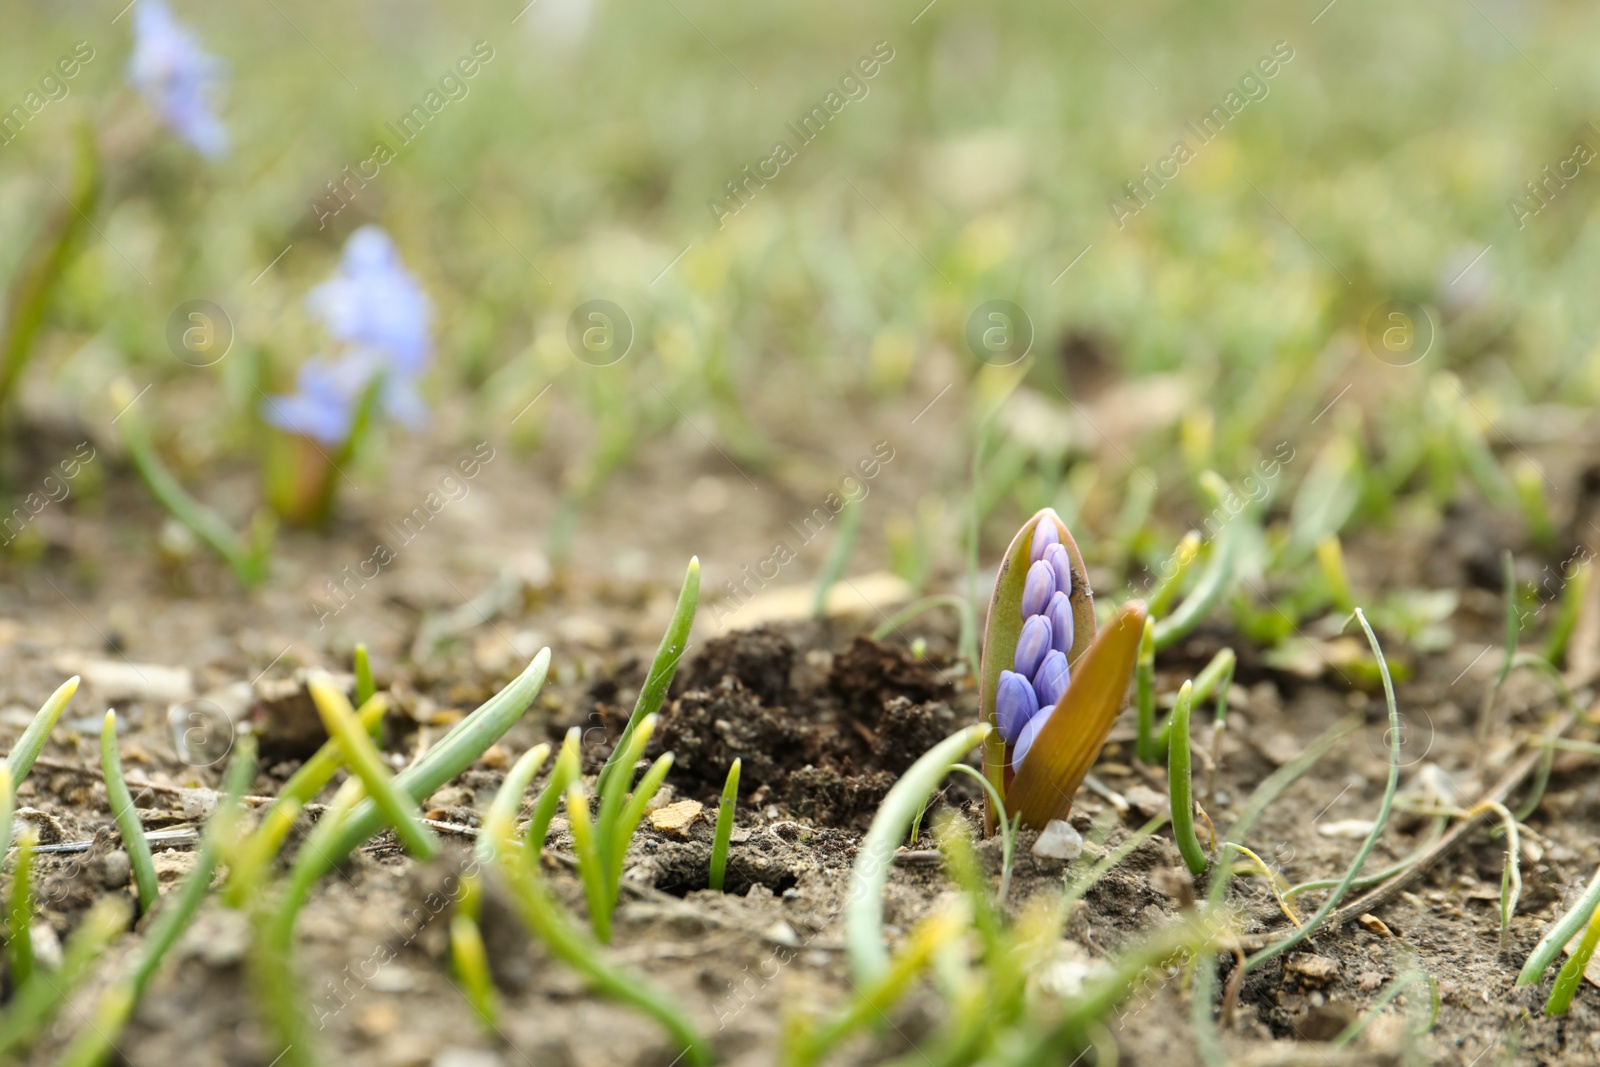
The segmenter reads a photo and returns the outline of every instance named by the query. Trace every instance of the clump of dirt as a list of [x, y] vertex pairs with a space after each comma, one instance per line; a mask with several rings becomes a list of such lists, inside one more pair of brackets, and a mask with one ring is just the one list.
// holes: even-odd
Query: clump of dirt
[[798, 816], [837, 826], [861, 825], [878, 805], [890, 786], [918, 755], [975, 715], [936, 663], [861, 635], [839, 654], [811, 648], [803, 655], [789, 634], [771, 627], [713, 640], [687, 669], [685, 689], [664, 712], [655, 737], [658, 748], [675, 752], [674, 782], [687, 794], [711, 798], [719, 792], [732, 759], [742, 758], [741, 792], [757, 805], [775, 801]]

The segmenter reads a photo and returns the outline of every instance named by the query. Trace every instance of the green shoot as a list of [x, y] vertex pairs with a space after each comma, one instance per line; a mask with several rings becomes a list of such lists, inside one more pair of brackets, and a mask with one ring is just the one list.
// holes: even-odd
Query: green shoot
[[1545, 658], [1552, 664], [1560, 663], [1577, 623], [1581, 609], [1586, 597], [1594, 569], [1590, 561], [1586, 561], [1577, 566], [1568, 578], [1562, 592], [1558, 613], [1548, 635], [1544, 652]]
[[882, 974], [868, 983], [857, 983], [857, 992], [845, 1013], [833, 1022], [819, 1027], [811, 1025], [810, 1020], [795, 1020], [785, 1029], [785, 1067], [806, 1067], [821, 1062], [827, 1053], [866, 1024], [884, 1016], [887, 1010], [899, 1001], [939, 948], [962, 934], [967, 926], [966, 916], [945, 909], [924, 920], [909, 934], [907, 947], [886, 966]]
[[[1007, 899], [1014, 862], [1015, 841], [1020, 825], [1020, 816], [1009, 819], [1001, 819], [999, 828], [1002, 835], [1003, 856], [1002, 875], [996, 899], [1002, 903]], [[1001, 799], [996, 795], [995, 786], [981, 773], [967, 764], [951, 764], [950, 770], [954, 773], [962, 773], [973, 777], [990, 795], [990, 800], [997, 808], [1001, 806]]]
[[895, 850], [910, 826], [952, 764], [984, 740], [992, 728], [987, 724], [977, 724], [957, 732], [925, 753], [896, 782], [882, 802], [861, 845], [852, 870], [844, 918], [846, 948], [856, 986], [874, 988], [889, 975], [891, 966], [882, 931], [882, 897]]
[[859, 532], [863, 507], [859, 501], [846, 501], [840, 512], [835, 539], [816, 581], [811, 608], [812, 618], [822, 618], [826, 613], [826, 602], [830, 591], [843, 575]]
[[491, 1037], [498, 1036], [497, 1022], [499, 1014], [498, 999], [490, 972], [487, 955], [478, 922], [481, 894], [481, 884], [476, 876], [461, 878], [462, 897], [451, 920], [449, 931], [452, 963], [467, 999], [479, 1015]]
[[1549, 513], [1544, 490], [1545, 474], [1534, 461], [1525, 458], [1514, 467], [1512, 478], [1516, 499], [1525, 519], [1531, 539], [1541, 551], [1549, 551], [1556, 542], [1557, 532]]
[[708, 887], [715, 892], [723, 892], [725, 873], [732, 833], [742, 761], [737, 757], [730, 767], [720, 799], [709, 868]]
[[52, 973], [37, 973], [27, 982], [17, 985], [4, 1013], [0, 1013], [0, 1058], [8, 1059], [20, 1049], [30, 1044], [87, 974], [89, 967], [118, 935], [128, 928], [129, 912], [128, 903], [120, 896], [104, 896], [95, 903], [67, 941], [61, 966]]
[[1222, 738], [1225, 731], [1228, 706], [1228, 700], [1238, 656], [1231, 648], [1223, 648], [1201, 673], [1196, 685], [1195, 702], [1200, 702], [1215, 689], [1216, 703], [1212, 727], [1210, 764], [1208, 768], [1207, 797], [1211, 797], [1215, 793], [1214, 784], [1215, 773], [1221, 764], [1222, 748]]
[[574, 784], [565, 793], [565, 804], [580, 874], [584, 887], [592, 926], [596, 936], [603, 944], [611, 940], [611, 910], [608, 902], [602, 858], [600, 854], [596, 831], [591, 823], [587, 799], [580, 786]]
[[43, 749], [50, 733], [70, 700], [78, 688], [80, 680], [78, 676], [73, 676], [55, 690], [36, 714], [7, 756], [5, 761], [10, 773], [12, 791], [20, 786]]
[[707, 1065], [712, 1057], [706, 1044], [683, 1017], [682, 1011], [637, 976], [612, 968], [601, 956], [598, 947], [587, 940], [569, 923], [545, 886], [535, 858], [522, 854], [531, 849], [531, 843], [516, 840], [513, 818], [505, 814], [506, 805], [495, 803], [483, 827], [525, 924], [554, 955], [583, 975], [600, 993], [634, 1007], [659, 1022], [684, 1050], [685, 1062], [694, 1065]]
[[256, 766], [254, 738], [243, 737], [225, 771], [223, 788], [214, 811], [202, 833], [194, 865], [154, 918], [132, 970], [118, 981], [103, 996], [87, 1026], [74, 1040], [60, 1059], [60, 1067], [96, 1067], [106, 1061], [115, 1048], [115, 1042], [164, 958], [192, 921], [209, 892], [215, 868], [236, 831], [243, 796], [253, 778]]
[[1177, 703], [1172, 714], [1168, 751], [1169, 789], [1174, 835], [1180, 852], [1190, 872], [1196, 876], [1203, 874], [1209, 863], [1195, 833], [1190, 750], [1190, 714], [1193, 702], [1193, 684], [1186, 680], [1179, 692]]
[[[523, 798], [535, 773], [549, 756], [551, 746], [547, 743], [541, 743], [529, 749], [520, 757], [507, 774], [495, 796], [485, 820], [485, 826], [490, 819], [502, 819], [514, 822]], [[475, 843], [475, 858], [482, 864], [491, 864], [494, 859], [492, 843], [488, 833], [480, 833]]]
[[1598, 870], [1577, 903], [1542, 937], [1520, 971], [1513, 987], [1522, 987], [1539, 981], [1561, 951], [1591, 919], [1600, 904], [1600, 872]]
[[1362, 610], [1358, 608], [1354, 615], [1363, 628], [1381, 673], [1389, 719], [1390, 761], [1384, 795], [1372, 829], [1366, 837], [1339, 884], [1304, 926], [1275, 943], [1258, 951], [1246, 959], [1244, 966], [1249, 969], [1294, 947], [1310, 935], [1335, 908], [1359, 873], [1388, 823], [1399, 781], [1401, 733], [1398, 708], [1391, 675], [1379, 643]]
[[31, 355], [34, 342], [48, 312], [52, 298], [91, 219], [100, 184], [99, 167], [93, 131], [88, 122], [80, 121], [74, 130], [74, 164], [69, 191], [42, 226], [21, 261], [7, 297], [4, 332], [0, 334], [0, 408], [7, 402]]
[[24, 985], [34, 972], [34, 957], [31, 932], [33, 909], [32, 874], [38, 837], [32, 829], [24, 831], [18, 842], [6, 912], [7, 954], [11, 979], [14, 985]]
[[1167, 614], [1200, 551], [1202, 539], [1198, 531], [1190, 530], [1181, 538], [1170, 559], [1173, 566], [1173, 572], [1161, 580], [1148, 598], [1148, 607], [1151, 617], [1161, 617]]
[[1155, 619], [1153, 615], [1146, 618], [1139, 647], [1135, 673], [1135, 697], [1137, 716], [1136, 756], [1143, 763], [1156, 763], [1160, 757], [1155, 725], [1154, 682], [1154, 639]]
[[1220, 601], [1233, 576], [1234, 560], [1241, 534], [1238, 526], [1250, 520], [1242, 514], [1237, 516], [1221, 530], [1214, 543], [1212, 557], [1194, 589], [1171, 615], [1158, 621], [1153, 636], [1154, 646], [1157, 651], [1169, 647], [1185, 637], [1197, 627]]
[[1316, 555], [1335, 607], [1341, 615], [1349, 615], [1356, 609], [1340, 541], [1337, 534], [1330, 534], [1319, 541], [1316, 546]]
[[[261, 873], [278, 853], [303, 808], [328, 784], [343, 764], [343, 751], [337, 739], [330, 738], [287, 781], [262, 818], [256, 829], [239, 845], [230, 859], [229, 880], [222, 896], [230, 907], [241, 907], [260, 882]], [[380, 694], [364, 702], [356, 714], [362, 728], [369, 736], [376, 730], [388, 708], [388, 698]]]
[[596, 787], [597, 796], [606, 797], [609, 781], [622, 754], [629, 750], [632, 734], [646, 717], [656, 714], [662, 706], [678, 666], [686, 650], [698, 603], [701, 571], [698, 557], [692, 557], [666, 633], [657, 651], [628, 722], [611, 755], [602, 768]]
[[439, 846], [437, 837], [422, 820], [415, 807], [415, 803], [395, 786], [372, 739], [361, 726], [349, 701], [324, 674], [312, 677], [307, 686], [330, 737], [338, 741], [346, 764], [361, 780], [368, 794], [373, 798], [404, 846], [416, 857], [426, 860], [437, 854]]
[[104, 718], [101, 737], [102, 766], [108, 801], [118, 826], [137, 886], [140, 914], [147, 913], [154, 905], [159, 895], [158, 882], [149, 845], [146, 839], [124, 777], [117, 744], [115, 711], [108, 710]]
[[550, 777], [536, 802], [532, 818], [527, 833], [529, 845], [528, 850], [530, 862], [537, 863], [545, 844], [549, 826], [568, 787], [579, 778], [581, 766], [579, 747], [581, 732], [580, 727], [572, 727], [568, 732], [552, 769]]
[[121, 413], [118, 417], [130, 461], [150, 492], [165, 509], [225, 561], [241, 584], [248, 588], [257, 586], [266, 579], [271, 543], [271, 524], [258, 523], [253, 526], [251, 543], [247, 543], [219, 514], [199, 501], [188, 492], [162, 461], [134, 404], [138, 398], [130, 384], [123, 379], [113, 385], [112, 400]]
[[951, 594], [937, 594], [919, 599], [893, 614], [871, 632], [870, 636], [876, 641], [884, 641], [906, 623], [935, 608], [950, 607], [956, 611], [959, 624], [957, 643], [957, 653], [970, 672], [976, 673], [979, 661], [975, 620], [971, 602], [965, 598]]
[[358, 708], [366, 705], [376, 693], [376, 686], [372, 672], [367, 648], [364, 643], [358, 643], [354, 648], [353, 659], [355, 680], [354, 703]]
[[619, 816], [609, 829], [610, 841], [608, 856], [607, 885], [610, 906], [614, 909], [619, 899], [623, 863], [629, 845], [651, 802], [660, 788], [674, 761], [673, 753], [666, 753], [652, 763], [640, 780]]
[[[315, 1057], [304, 1034], [304, 1021], [292, 994], [297, 985], [290, 957], [295, 919], [316, 881], [385, 825], [383, 812], [372, 798], [363, 798], [361, 779], [353, 777], [338, 791], [298, 853], [274, 912], [259, 923], [251, 968], [271, 1026], [290, 1051], [288, 1056], [297, 1067], [314, 1067]], [[549, 669], [550, 650], [542, 649], [519, 676], [450, 730], [412, 765], [394, 777], [390, 784], [416, 804], [462, 772], [520, 718], [541, 688]]]
[[1546, 1015], [1557, 1016], [1567, 1013], [1571, 1001], [1581, 983], [1588, 965], [1600, 940], [1600, 910], [1596, 910], [1589, 920], [1582, 939], [1559, 972], [1545, 1009]]
[[1509, 549], [1502, 552], [1502, 562], [1504, 578], [1504, 608], [1505, 618], [1504, 655], [1502, 663], [1491, 686], [1485, 693], [1479, 715], [1477, 739], [1477, 752], [1480, 759], [1487, 748], [1488, 741], [1493, 735], [1496, 723], [1495, 703], [1516, 659], [1517, 641], [1520, 629], [1520, 619], [1517, 607], [1517, 586], [1513, 556]]

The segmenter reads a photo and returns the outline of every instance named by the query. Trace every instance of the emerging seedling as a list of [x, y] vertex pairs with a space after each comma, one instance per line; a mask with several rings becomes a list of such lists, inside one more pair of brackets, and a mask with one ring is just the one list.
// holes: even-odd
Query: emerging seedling
[[1121, 607], [1103, 633], [1097, 637], [1093, 597], [1078, 547], [1053, 509], [1042, 509], [1022, 527], [1003, 559], [989, 610], [980, 684], [981, 720], [997, 728], [984, 742], [984, 773], [1004, 803], [1004, 814], [995, 811], [992, 798], [987, 822], [991, 833], [997, 818], [1021, 815], [1023, 824], [1038, 829], [1070, 812], [1073, 796], [1099, 753], [1124, 701], [1145, 626], [1146, 606], [1136, 599]]
[[719, 892], [723, 890], [726, 866], [734, 820], [742, 763], [741, 759], [735, 758], [729, 770], [719, 804], [708, 878], [708, 888]]

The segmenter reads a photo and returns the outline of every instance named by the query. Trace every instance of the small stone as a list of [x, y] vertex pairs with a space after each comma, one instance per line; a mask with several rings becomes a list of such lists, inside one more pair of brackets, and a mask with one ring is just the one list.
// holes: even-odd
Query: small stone
[[651, 825], [658, 831], [685, 838], [689, 837], [689, 829], [701, 815], [704, 806], [696, 800], [684, 800], [657, 809], [649, 814]]
[[1284, 966], [1285, 979], [1293, 978], [1307, 988], [1318, 988], [1328, 985], [1339, 976], [1339, 962], [1335, 959], [1310, 953], [1295, 953], [1290, 955]]
[[1170, 809], [1170, 801], [1168, 795], [1144, 785], [1135, 785], [1124, 793], [1125, 798], [1134, 810], [1147, 819], [1168, 813]]
[[131, 863], [127, 854], [120, 849], [104, 854], [100, 859], [100, 880], [105, 887], [115, 889], [125, 887], [131, 875]]
[[1391, 938], [1395, 936], [1388, 926], [1379, 918], [1369, 913], [1363, 913], [1357, 920], [1362, 926], [1374, 932]]
[[1083, 852], [1083, 840], [1079, 832], [1066, 820], [1051, 820], [1039, 835], [1031, 850], [1033, 855], [1070, 862]]
[[30, 923], [30, 935], [33, 955], [36, 961], [51, 970], [59, 970], [63, 963], [63, 949], [56, 931], [50, 923], [41, 920]]
[[798, 947], [800, 943], [799, 937], [791, 925], [783, 920], [779, 920], [764, 931], [763, 936], [768, 940], [789, 947]]

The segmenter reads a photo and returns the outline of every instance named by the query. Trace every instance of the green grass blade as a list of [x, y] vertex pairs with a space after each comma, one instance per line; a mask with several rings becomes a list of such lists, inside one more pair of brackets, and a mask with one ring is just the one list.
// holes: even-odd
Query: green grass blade
[[475, 856], [481, 864], [492, 864], [494, 860], [492, 837], [487, 828], [492, 820], [504, 820], [514, 825], [523, 798], [535, 773], [548, 757], [551, 749], [549, 743], [541, 743], [527, 750], [510, 769], [497, 792], [484, 819], [485, 830], [478, 837], [475, 843]]
[[33, 979], [18, 986], [0, 1016], [0, 1062], [6, 1062], [16, 1052], [30, 1043], [87, 974], [89, 968], [116, 936], [128, 928], [129, 906], [124, 898], [107, 895], [97, 901], [67, 941], [61, 967], [51, 974], [39, 974]]
[[30, 829], [25, 831], [19, 840], [12, 872], [12, 880], [6, 908], [6, 945], [10, 977], [13, 985], [23, 985], [33, 975], [35, 968], [31, 931], [33, 908], [32, 876], [37, 840], [35, 832]]
[[639, 976], [612, 967], [602, 956], [599, 947], [587, 940], [567, 918], [550, 895], [537, 871], [537, 861], [520, 853], [528, 846], [519, 845], [508, 820], [499, 820], [492, 828], [486, 824], [485, 831], [494, 833], [493, 847], [524, 922], [553, 955], [584, 975], [598, 992], [635, 1008], [659, 1022], [683, 1050], [684, 1063], [700, 1067], [711, 1063], [711, 1052], [703, 1037], [692, 1028], [679, 1007], [661, 995]]
[[1519, 973], [1514, 988], [1537, 983], [1561, 951], [1595, 914], [1600, 903], [1600, 872], [1598, 870], [1577, 903], [1541, 939]]
[[858, 536], [861, 521], [862, 503], [847, 501], [843, 506], [839, 515], [836, 536], [816, 581], [811, 606], [811, 618], [821, 618], [825, 616], [827, 595], [843, 575]]
[[620, 755], [627, 749], [631, 735], [644, 718], [659, 712], [679, 664], [688, 646], [688, 640], [697, 609], [700, 587], [701, 569], [698, 557], [693, 557], [689, 564], [684, 582], [666, 632], [654, 658], [628, 723], [610, 757], [602, 768], [596, 787], [597, 795], [604, 796]]
[[742, 762], [741, 758], [736, 758], [729, 769], [719, 803], [709, 870], [708, 887], [714, 891], [723, 892], [727, 859], [731, 842]]
[[6, 763], [10, 771], [13, 791], [20, 786], [43, 749], [48, 737], [66, 706], [78, 688], [80, 680], [78, 676], [73, 676], [56, 689], [36, 714], [6, 758]]
[[118, 981], [103, 995], [89, 1023], [65, 1051], [58, 1067], [97, 1067], [108, 1059], [119, 1036], [164, 958], [192, 921], [209, 892], [213, 875], [226, 846], [237, 830], [242, 798], [255, 774], [255, 738], [246, 736], [240, 740], [225, 772], [222, 792], [201, 836], [194, 865], [176, 890], [169, 894], [152, 921], [133, 969]]
[[581, 730], [575, 726], [568, 731], [549, 778], [536, 803], [527, 832], [529, 860], [536, 864], [543, 851], [549, 828], [567, 788], [578, 779], [582, 767], [579, 753]]
[[451, 959], [464, 994], [483, 1022], [488, 1036], [493, 1039], [498, 1037], [499, 1002], [491, 975], [486, 950], [477, 918], [480, 908], [481, 885], [476, 875], [461, 879], [462, 896], [449, 925]]
[[359, 778], [408, 851], [424, 861], [438, 854], [438, 838], [422, 820], [413, 800], [397, 788], [371, 738], [361, 726], [348, 700], [324, 674], [310, 679], [308, 688], [330, 737], [338, 740], [346, 763]]
[[364, 642], [355, 646], [353, 657], [355, 684], [354, 704], [359, 708], [366, 705], [376, 693], [376, 684], [372, 673], [368, 651]]
[[1559, 972], [1550, 996], [1546, 1002], [1545, 1013], [1552, 1016], [1564, 1015], [1569, 1009], [1571, 1001], [1582, 981], [1587, 967], [1600, 940], [1600, 910], [1596, 910], [1590, 918], [1581, 941]]
[[610, 829], [609, 864], [606, 881], [610, 905], [614, 908], [619, 897], [622, 866], [630, 843], [642, 819], [650, 802], [659, 791], [661, 785], [674, 762], [674, 756], [670, 752], [662, 755], [647, 769], [614, 826]]
[[104, 718], [101, 736], [102, 766], [108, 801], [119, 829], [135, 877], [141, 914], [147, 913], [154, 905], [159, 896], [158, 882], [148, 841], [145, 837], [133, 800], [125, 781], [117, 745], [115, 711], [108, 710]]
[[851, 873], [844, 919], [847, 952], [856, 986], [874, 986], [889, 973], [891, 965], [882, 930], [883, 894], [894, 853], [906, 832], [952, 764], [982, 742], [992, 728], [984, 722], [961, 730], [933, 747], [918, 759], [891, 789], [882, 802], [861, 845]]
[[[235, 851], [230, 860], [229, 880], [223, 896], [229, 906], [241, 907], [259, 883], [262, 873], [277, 855], [304, 806], [315, 798], [343, 765], [343, 750], [337, 739], [330, 738], [289, 778], [262, 818], [258, 826]], [[356, 714], [364, 731], [370, 735], [375, 732], [388, 708], [388, 697], [378, 694], [362, 704]]]
[[1211, 612], [1226, 591], [1233, 576], [1234, 559], [1240, 538], [1239, 525], [1251, 521], [1247, 515], [1240, 514], [1221, 530], [1215, 541], [1212, 558], [1194, 589], [1170, 615], [1157, 623], [1153, 637], [1155, 650], [1169, 647], [1185, 637]]
[[1135, 672], [1135, 698], [1137, 717], [1136, 755], [1143, 763], [1158, 763], [1161, 755], [1157, 738], [1154, 696], [1154, 631], [1156, 619], [1152, 616], [1147, 616], [1140, 642]]
[[1169, 792], [1174, 835], [1180, 852], [1191, 874], [1198, 876], [1204, 873], [1208, 861], [1195, 833], [1190, 750], [1190, 719], [1193, 702], [1193, 684], [1186, 680], [1180, 690], [1171, 719], [1172, 725], [1168, 749]]
[[4, 331], [0, 336], [0, 408], [7, 402], [33, 351], [33, 344], [45, 320], [53, 296], [90, 221], [99, 189], [99, 167], [93, 130], [86, 121], [76, 125], [74, 167], [69, 191], [41, 228], [19, 264], [7, 295]]
[[598, 805], [595, 820], [599, 856], [608, 872], [614, 867], [620, 867], [620, 857], [613, 855], [613, 831], [633, 784], [634, 769], [643, 755], [659, 719], [652, 713], [639, 722], [638, 727], [629, 733], [608, 761], [612, 766], [612, 773], [602, 781], [604, 791], [597, 794]]
[[590, 914], [590, 922], [597, 938], [603, 943], [609, 943], [611, 936], [609, 893], [604, 865], [600, 853], [595, 830], [591, 822], [587, 799], [580, 785], [575, 783], [566, 790], [564, 798], [580, 874]]
[[1325, 918], [1332, 912], [1356, 878], [1386, 826], [1398, 786], [1400, 763], [1401, 727], [1392, 678], [1379, 643], [1362, 610], [1358, 608], [1354, 615], [1365, 632], [1382, 677], [1389, 720], [1390, 757], [1388, 774], [1383, 798], [1372, 829], [1363, 842], [1340, 883], [1304, 925], [1274, 944], [1258, 951], [1246, 960], [1244, 966], [1249, 969], [1290, 949], [1312, 934]]
[[[548, 672], [550, 653], [548, 647], [537, 654], [524, 672], [458, 724], [411, 766], [395, 776], [392, 783], [415, 803], [420, 803], [468, 767], [522, 716], [541, 688]], [[383, 824], [383, 814], [370, 797], [360, 803], [340, 825], [338, 835], [328, 842], [328, 860], [320, 875], [377, 832]]]

